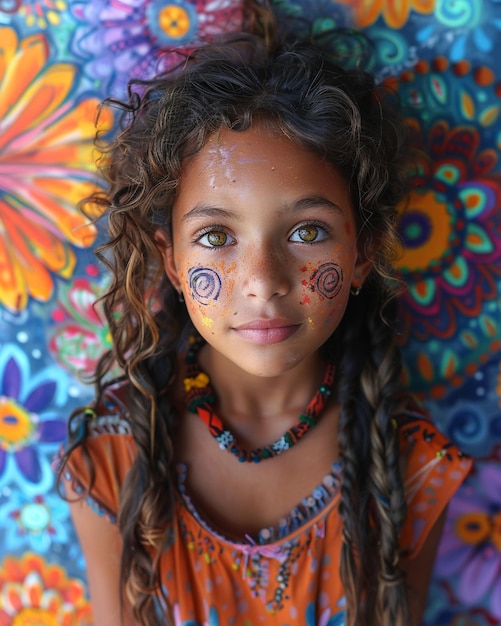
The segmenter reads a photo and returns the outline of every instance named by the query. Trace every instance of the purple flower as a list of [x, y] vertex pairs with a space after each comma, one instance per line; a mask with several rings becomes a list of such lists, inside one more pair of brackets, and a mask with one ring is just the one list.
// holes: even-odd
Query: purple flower
[[474, 478], [476, 484], [465, 483], [449, 506], [448, 517], [438, 555], [436, 572], [439, 576], [445, 578], [458, 575], [457, 593], [464, 605], [472, 605], [486, 601], [493, 615], [501, 620], [501, 471], [493, 465], [485, 465]]
[[87, 2], [74, 2], [72, 6], [73, 14], [85, 24], [77, 28], [72, 44], [75, 53], [88, 60], [86, 69], [90, 76], [101, 81], [105, 89], [112, 88], [116, 95], [123, 95], [128, 80], [132, 78], [148, 78], [177, 66], [184, 59], [172, 49], [187, 51], [201, 41], [222, 33], [241, 31], [243, 14], [241, 0], [148, 0], [144, 2], [139, 0], [118, 0], [111, 4], [102, 0], [91, 0]]
[[31, 373], [28, 357], [18, 347], [12, 344], [3, 345], [0, 355], [0, 486], [13, 482], [19, 483], [24, 493], [41, 493], [47, 491], [52, 486], [54, 478], [46, 452], [52, 454], [66, 436], [66, 422], [55, 411], [53, 407], [64, 403], [67, 397], [65, 390], [68, 386], [65, 377], [58, 368], [49, 367], [35, 374]]

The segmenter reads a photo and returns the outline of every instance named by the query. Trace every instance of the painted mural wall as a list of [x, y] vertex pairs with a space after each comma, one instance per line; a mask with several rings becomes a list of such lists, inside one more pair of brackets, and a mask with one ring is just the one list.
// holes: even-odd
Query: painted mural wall
[[[108, 95], [123, 96], [130, 76], [149, 77], [170, 63], [166, 48], [188, 45], [197, 37], [240, 28], [241, 8], [230, 0], [0, 0], [0, 626], [91, 625], [93, 620], [85, 581], [85, 566], [65, 504], [57, 495], [51, 461], [66, 435], [66, 419], [73, 408], [90, 399], [92, 390], [78, 376], [90, 372], [101, 352], [109, 346], [109, 335], [91, 306], [107, 279], [91, 251], [98, 235], [76, 210], [77, 203], [97, 184], [93, 143], [96, 104]], [[282, 16], [316, 16], [315, 29], [352, 25], [365, 31], [376, 44], [373, 69], [379, 80], [395, 81], [417, 142], [430, 157], [419, 169], [420, 191], [415, 193], [399, 227], [407, 249], [398, 266], [410, 289], [401, 297], [402, 339], [408, 385], [422, 396], [442, 431], [476, 460], [476, 469], [452, 502], [436, 565], [425, 625], [494, 626], [501, 623], [501, 54], [501, 4], [500, 0], [276, 0], [275, 7]], [[103, 131], [112, 126], [113, 119], [102, 119]]]

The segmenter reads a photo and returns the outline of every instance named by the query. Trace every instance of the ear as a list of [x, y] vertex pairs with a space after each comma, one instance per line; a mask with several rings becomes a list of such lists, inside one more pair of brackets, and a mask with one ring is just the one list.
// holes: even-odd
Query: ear
[[174, 249], [171, 240], [163, 230], [157, 229], [154, 235], [154, 240], [163, 260], [165, 273], [175, 289], [179, 292], [181, 291], [181, 286], [174, 258]]
[[374, 264], [372, 260], [365, 258], [359, 256], [359, 257], [355, 265], [353, 276], [352, 285], [353, 289], [358, 289], [362, 287]]

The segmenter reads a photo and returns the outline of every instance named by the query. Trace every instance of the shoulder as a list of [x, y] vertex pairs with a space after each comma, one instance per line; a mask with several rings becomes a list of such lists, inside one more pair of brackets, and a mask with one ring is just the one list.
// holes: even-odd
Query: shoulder
[[136, 451], [131, 429], [127, 404], [129, 382], [118, 382], [107, 387], [97, 405], [87, 411], [87, 417], [80, 426], [85, 432], [81, 445], [77, 445], [70, 453], [63, 477], [66, 482], [71, 482], [72, 491], [85, 497], [89, 505], [98, 513], [106, 516], [114, 523], [118, 511], [121, 488], [136, 456]]
[[447, 438], [432, 421], [424, 408], [413, 402], [408, 405], [397, 420], [398, 424], [402, 474], [407, 504], [407, 517], [401, 534], [401, 546], [404, 553], [410, 558], [420, 551], [432, 529], [458, 488], [471, 470], [472, 460]]

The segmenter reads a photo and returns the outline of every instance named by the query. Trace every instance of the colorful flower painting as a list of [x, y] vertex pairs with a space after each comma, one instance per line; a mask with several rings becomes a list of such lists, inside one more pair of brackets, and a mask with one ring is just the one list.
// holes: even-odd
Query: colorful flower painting
[[[110, 348], [110, 337], [100, 308], [93, 306], [110, 280], [91, 249], [100, 242], [99, 225], [81, 211], [78, 203], [101, 185], [97, 174], [96, 117], [100, 102], [108, 96], [126, 97], [128, 80], [148, 78], [160, 71], [179, 70], [192, 48], [223, 33], [239, 31], [244, 20], [242, 0], [0, 0], [0, 626], [91, 626], [93, 620], [85, 576], [85, 564], [65, 502], [57, 494], [51, 460], [66, 436], [67, 421], [75, 403], [84, 404], [93, 392], [85, 383], [103, 352]], [[405, 385], [418, 393], [445, 434], [476, 459], [477, 469], [452, 501], [430, 591], [424, 626], [501, 626], [501, 199], [501, 59], [497, 50], [501, 29], [501, 0], [271, 0], [282, 22], [296, 20], [295, 31], [302, 33], [311, 19], [315, 35], [340, 27], [359, 29], [369, 37], [370, 69], [398, 93], [414, 144], [421, 151], [411, 175], [413, 194], [401, 212], [399, 229], [405, 248], [397, 269], [408, 287], [399, 302]], [[342, 626], [345, 620], [344, 606], [335, 615], [310, 607], [303, 619], [313, 626]], [[100, 113], [100, 129], [105, 139], [116, 127], [109, 111]], [[221, 621], [215, 606], [207, 618], [212, 625]]]
[[488, 464], [479, 469], [478, 478], [474, 487], [470, 484], [461, 488], [458, 495], [449, 506], [448, 517], [440, 549], [437, 567], [438, 575], [447, 580], [454, 575], [458, 575], [457, 595], [468, 605], [475, 605], [485, 600], [493, 616], [501, 622], [501, 468], [492, 464]]
[[17, 11], [20, 17], [24, 19], [24, 22], [28, 28], [43, 30], [52, 27], [60, 26], [62, 14], [67, 9], [67, 4], [66, 0], [22, 0], [22, 2], [18, 0], [14, 0], [10, 3], [13, 5], [12, 10], [16, 9], [16, 3], [18, 6]]
[[382, 17], [386, 25], [390, 28], [398, 29], [404, 26], [410, 15], [411, 11], [415, 11], [420, 14], [424, 15], [428, 15], [432, 13], [435, 7], [435, 0], [402, 0], [402, 2], [396, 2], [393, 0], [376, 0], [369, 2], [362, 0], [342, 0], [342, 3], [347, 4], [354, 12], [355, 21], [359, 27], [366, 27], [375, 23], [379, 17]]
[[501, 164], [497, 147], [497, 127], [501, 111], [501, 94], [496, 85], [493, 71], [487, 65], [473, 69], [469, 63], [452, 64], [442, 57], [429, 62], [419, 62], [413, 71], [404, 72], [396, 82], [408, 120], [413, 144], [419, 150], [410, 183], [415, 187], [410, 199], [402, 207], [399, 229], [404, 245], [404, 253], [397, 266], [408, 288], [400, 300], [402, 338], [409, 384], [416, 390], [430, 392], [435, 396], [443, 395], [451, 384], [458, 386], [476, 370], [478, 363], [501, 349], [498, 294], [501, 276]]
[[0, 529], [4, 530], [5, 543], [11, 551], [16, 552], [21, 549], [27, 549], [39, 554], [46, 554], [54, 543], [63, 544], [67, 543], [70, 536], [68, 531], [69, 511], [68, 505], [57, 493], [29, 496], [19, 489], [9, 489], [6, 502], [0, 505]]
[[501, 274], [501, 222], [498, 211], [501, 206], [501, 174], [497, 174], [497, 156], [494, 152], [480, 150], [478, 133], [470, 127], [451, 127], [447, 121], [441, 120], [433, 124], [423, 142], [416, 137], [415, 144], [423, 147], [423, 154], [433, 154], [433, 161], [425, 157], [418, 163], [414, 183], [417, 189], [412, 195], [401, 216], [400, 231], [406, 251], [398, 264], [405, 278], [409, 278], [410, 286], [406, 299], [423, 321], [421, 325], [413, 326], [412, 331], [419, 340], [432, 336], [449, 337], [457, 326], [455, 316], [462, 314], [471, 317], [480, 315], [483, 301], [494, 301], [497, 296], [496, 277]]
[[111, 347], [111, 343], [108, 328], [104, 321], [104, 315], [99, 315], [95, 304], [102, 291], [98, 284], [86, 278], [77, 278], [69, 285], [60, 290], [58, 303], [59, 307], [53, 309], [52, 316], [54, 327], [49, 339], [49, 348], [60, 365], [71, 372], [82, 377], [90, 377], [95, 370], [98, 360], [106, 350]]
[[27, 552], [20, 558], [6, 557], [0, 565], [0, 626], [92, 626], [92, 610], [85, 591], [85, 586], [81, 581], [68, 577], [63, 567], [49, 563], [37, 554]]
[[66, 420], [61, 408], [67, 398], [65, 381], [55, 367], [46, 368], [35, 374], [31, 373], [29, 359], [16, 345], [3, 345], [0, 355], [0, 487], [14, 482], [28, 494], [42, 493], [52, 486], [54, 479], [49, 457], [63, 441], [66, 435]]
[[[75, 247], [88, 247], [95, 241], [96, 230], [77, 208], [78, 203], [94, 189], [96, 184], [94, 141], [97, 99], [89, 97], [73, 97], [72, 92], [78, 73], [77, 65], [67, 62], [53, 62], [49, 57], [50, 50], [46, 36], [40, 33], [20, 39], [13, 28], [0, 26], [0, 116], [1, 122], [0, 145], [0, 305], [15, 312], [25, 309], [30, 298], [44, 302], [49, 300], [53, 293], [55, 275], [66, 280], [72, 277], [76, 263]], [[105, 115], [102, 119], [103, 129], [110, 124]]]
[[[147, 78], [168, 70], [182, 63], [190, 47], [224, 32], [236, 32], [241, 31], [243, 16], [241, 3], [227, 0], [174, 0], [167, 2], [160, 0], [120, 0], [110, 3], [99, 0], [72, 3], [72, 10], [79, 23], [73, 42], [75, 56], [85, 60], [85, 72], [100, 79], [114, 95], [124, 96], [126, 83], [133, 78]], [[181, 54], [176, 54], [176, 50], [181, 50]]]

